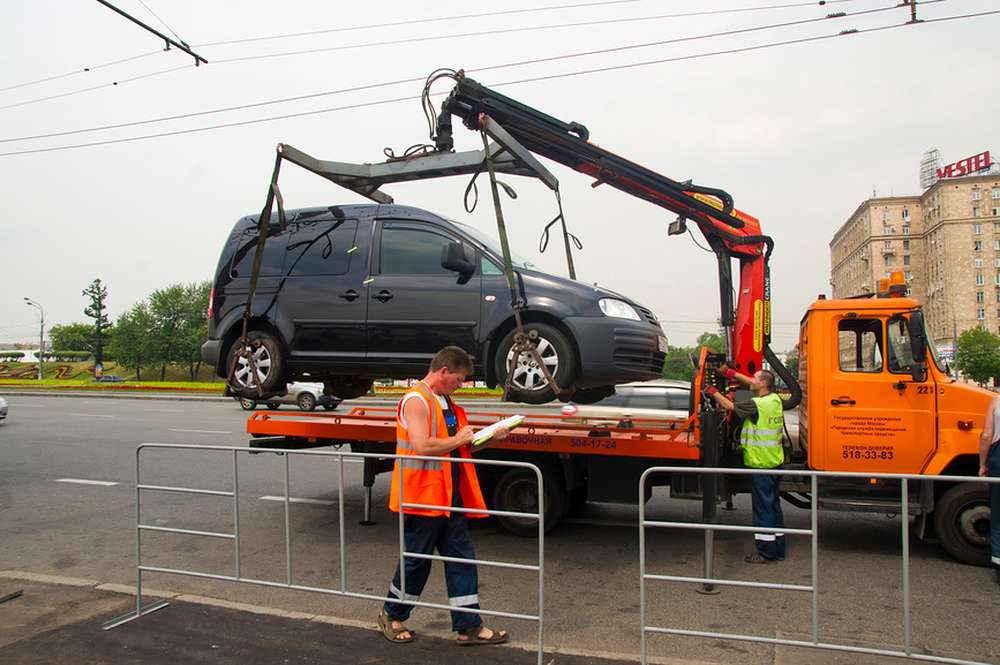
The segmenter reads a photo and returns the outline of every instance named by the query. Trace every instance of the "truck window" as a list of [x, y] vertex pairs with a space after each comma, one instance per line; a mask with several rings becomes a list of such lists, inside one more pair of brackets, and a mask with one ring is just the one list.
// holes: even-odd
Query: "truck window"
[[289, 238], [285, 263], [285, 273], [292, 277], [301, 276], [342, 275], [348, 272], [355, 242], [358, 224], [357, 220], [306, 221], [289, 224], [291, 234]]
[[[231, 261], [230, 276], [234, 278], [241, 277], [246, 278], [250, 277], [255, 256], [258, 235], [256, 227], [244, 229], [237, 240], [237, 248]], [[271, 276], [281, 274], [283, 264], [285, 244], [288, 236], [276, 228], [272, 228], [270, 237], [266, 240], [260, 269], [259, 276]]]
[[846, 372], [881, 372], [883, 364], [882, 339], [882, 324], [880, 319], [861, 319], [853, 318], [841, 320], [838, 325], [838, 345], [840, 370]]
[[890, 319], [887, 325], [888, 353], [888, 368], [891, 373], [902, 374], [910, 374], [910, 368], [913, 362], [913, 358], [908, 331], [906, 318], [899, 316]]
[[502, 268], [484, 255], [481, 255], [480, 262], [480, 268], [482, 276], [498, 276], [504, 274]]
[[445, 246], [452, 242], [451, 238], [428, 231], [385, 225], [381, 233], [380, 272], [384, 275], [446, 275], [455, 276], [453, 272], [447, 270], [441, 266], [442, 253]]

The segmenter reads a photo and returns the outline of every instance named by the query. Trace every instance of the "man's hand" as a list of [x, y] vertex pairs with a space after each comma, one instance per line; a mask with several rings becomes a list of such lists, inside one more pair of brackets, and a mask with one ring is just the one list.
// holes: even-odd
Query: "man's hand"
[[454, 444], [453, 449], [471, 443], [474, 438], [474, 430], [471, 426], [467, 425], [460, 430], [459, 430], [453, 438], [453, 442]]
[[985, 464], [981, 464], [979, 470], [979, 474], [977, 474], [981, 477], [986, 477], [988, 474], [987, 466]]
[[506, 428], [498, 428], [495, 432], [492, 438], [496, 440], [502, 440], [506, 438], [510, 432], [510, 430]]
[[712, 386], [708, 386], [705, 390], [705, 392], [709, 397], [713, 397], [714, 398], [719, 392], [719, 391], [716, 387]]

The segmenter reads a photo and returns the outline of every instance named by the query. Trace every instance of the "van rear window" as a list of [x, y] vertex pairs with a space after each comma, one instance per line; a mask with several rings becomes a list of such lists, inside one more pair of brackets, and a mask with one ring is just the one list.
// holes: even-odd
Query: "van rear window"
[[284, 273], [291, 277], [302, 276], [337, 275], [346, 274], [349, 270], [351, 258], [354, 254], [358, 222], [352, 218], [347, 220], [304, 221], [289, 224], [290, 233], [284, 265]]
[[[258, 234], [256, 227], [245, 229], [239, 237], [237, 249], [232, 258], [230, 274], [232, 278], [250, 278], [257, 245]], [[287, 236], [286, 232], [270, 236], [266, 241], [259, 276], [272, 276], [281, 274], [284, 257], [284, 252]]]

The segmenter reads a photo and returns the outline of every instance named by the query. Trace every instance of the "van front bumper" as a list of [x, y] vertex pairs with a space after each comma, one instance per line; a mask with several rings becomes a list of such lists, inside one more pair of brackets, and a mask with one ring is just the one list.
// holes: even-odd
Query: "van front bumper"
[[578, 379], [576, 384], [579, 389], [661, 378], [666, 354], [666, 339], [660, 327], [644, 321], [638, 322], [613, 317], [569, 317], [563, 320], [574, 336], [578, 347], [581, 365]]

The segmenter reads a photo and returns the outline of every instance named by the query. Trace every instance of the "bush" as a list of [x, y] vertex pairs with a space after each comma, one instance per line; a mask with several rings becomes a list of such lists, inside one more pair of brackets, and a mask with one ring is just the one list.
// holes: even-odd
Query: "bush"
[[85, 361], [91, 357], [91, 352], [85, 351], [53, 350], [55, 351], [43, 353], [43, 360], [62, 362], [80, 362]]
[[2, 351], [0, 354], [0, 361], [20, 361], [26, 354], [22, 351]]

